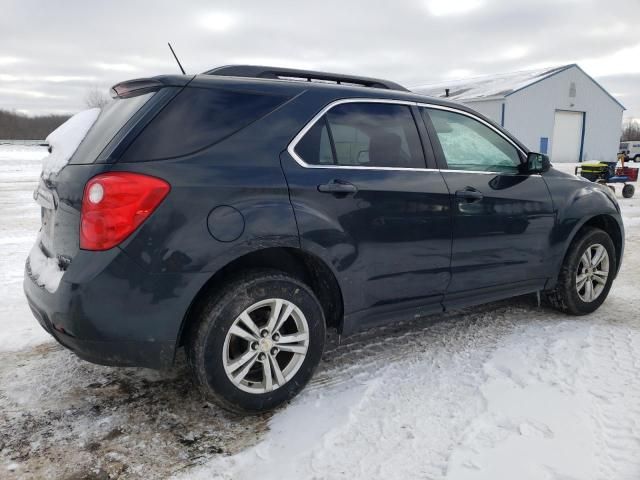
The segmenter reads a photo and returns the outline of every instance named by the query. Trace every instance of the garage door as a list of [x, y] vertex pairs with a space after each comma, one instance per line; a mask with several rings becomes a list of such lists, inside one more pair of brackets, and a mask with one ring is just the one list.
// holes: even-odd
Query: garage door
[[556, 111], [552, 141], [551, 161], [556, 162], [579, 162], [582, 139], [583, 119], [584, 112]]

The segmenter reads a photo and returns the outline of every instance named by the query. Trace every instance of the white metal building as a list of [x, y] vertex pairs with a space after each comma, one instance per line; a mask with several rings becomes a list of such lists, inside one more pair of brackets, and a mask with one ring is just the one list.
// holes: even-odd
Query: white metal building
[[413, 88], [418, 93], [438, 97], [447, 97], [451, 100], [463, 103], [490, 118], [507, 129], [532, 150], [549, 154], [553, 162], [569, 162], [603, 160], [614, 161], [618, 150], [624, 106], [576, 64], [546, 69], [518, 72], [431, 84]]

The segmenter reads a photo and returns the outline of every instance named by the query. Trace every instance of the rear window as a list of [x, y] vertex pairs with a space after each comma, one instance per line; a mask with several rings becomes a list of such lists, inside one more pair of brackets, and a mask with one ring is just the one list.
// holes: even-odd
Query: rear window
[[124, 99], [116, 99], [110, 102], [104, 107], [96, 121], [76, 151], [70, 163], [79, 164], [88, 164], [93, 163], [98, 156], [111, 140], [124, 125], [154, 94], [154, 91], [146, 94]]
[[286, 101], [289, 97], [251, 92], [243, 92], [218, 89], [187, 88], [162, 110], [137, 138], [124, 154], [123, 161], [139, 161], [178, 157], [206, 148], [226, 138], [267, 114]]

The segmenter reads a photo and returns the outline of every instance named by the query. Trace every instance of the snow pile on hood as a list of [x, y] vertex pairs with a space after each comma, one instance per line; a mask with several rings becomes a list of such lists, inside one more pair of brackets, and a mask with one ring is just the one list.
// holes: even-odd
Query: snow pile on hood
[[70, 118], [51, 133], [46, 139], [50, 147], [51, 152], [43, 161], [43, 167], [42, 174], [44, 178], [50, 178], [58, 173], [68, 162], [86, 135], [97, 119], [101, 110], [98, 108], [93, 108], [78, 113]]
[[39, 286], [43, 287], [49, 292], [54, 293], [57, 289], [64, 272], [60, 267], [56, 258], [49, 258], [43, 253], [40, 247], [40, 233], [36, 241], [29, 254], [29, 266], [32, 277]]

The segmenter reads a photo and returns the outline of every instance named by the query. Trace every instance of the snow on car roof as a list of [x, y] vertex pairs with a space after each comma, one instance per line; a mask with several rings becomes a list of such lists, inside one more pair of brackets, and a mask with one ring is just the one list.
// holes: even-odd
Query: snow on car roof
[[410, 89], [417, 93], [434, 97], [446, 98], [446, 89], [450, 89], [447, 99], [457, 101], [468, 101], [473, 99], [484, 100], [496, 98], [501, 98], [561, 71], [571, 68], [574, 64], [566, 65], [542, 69], [513, 72], [494, 75], [489, 75], [457, 80], [451, 80], [414, 87]]

